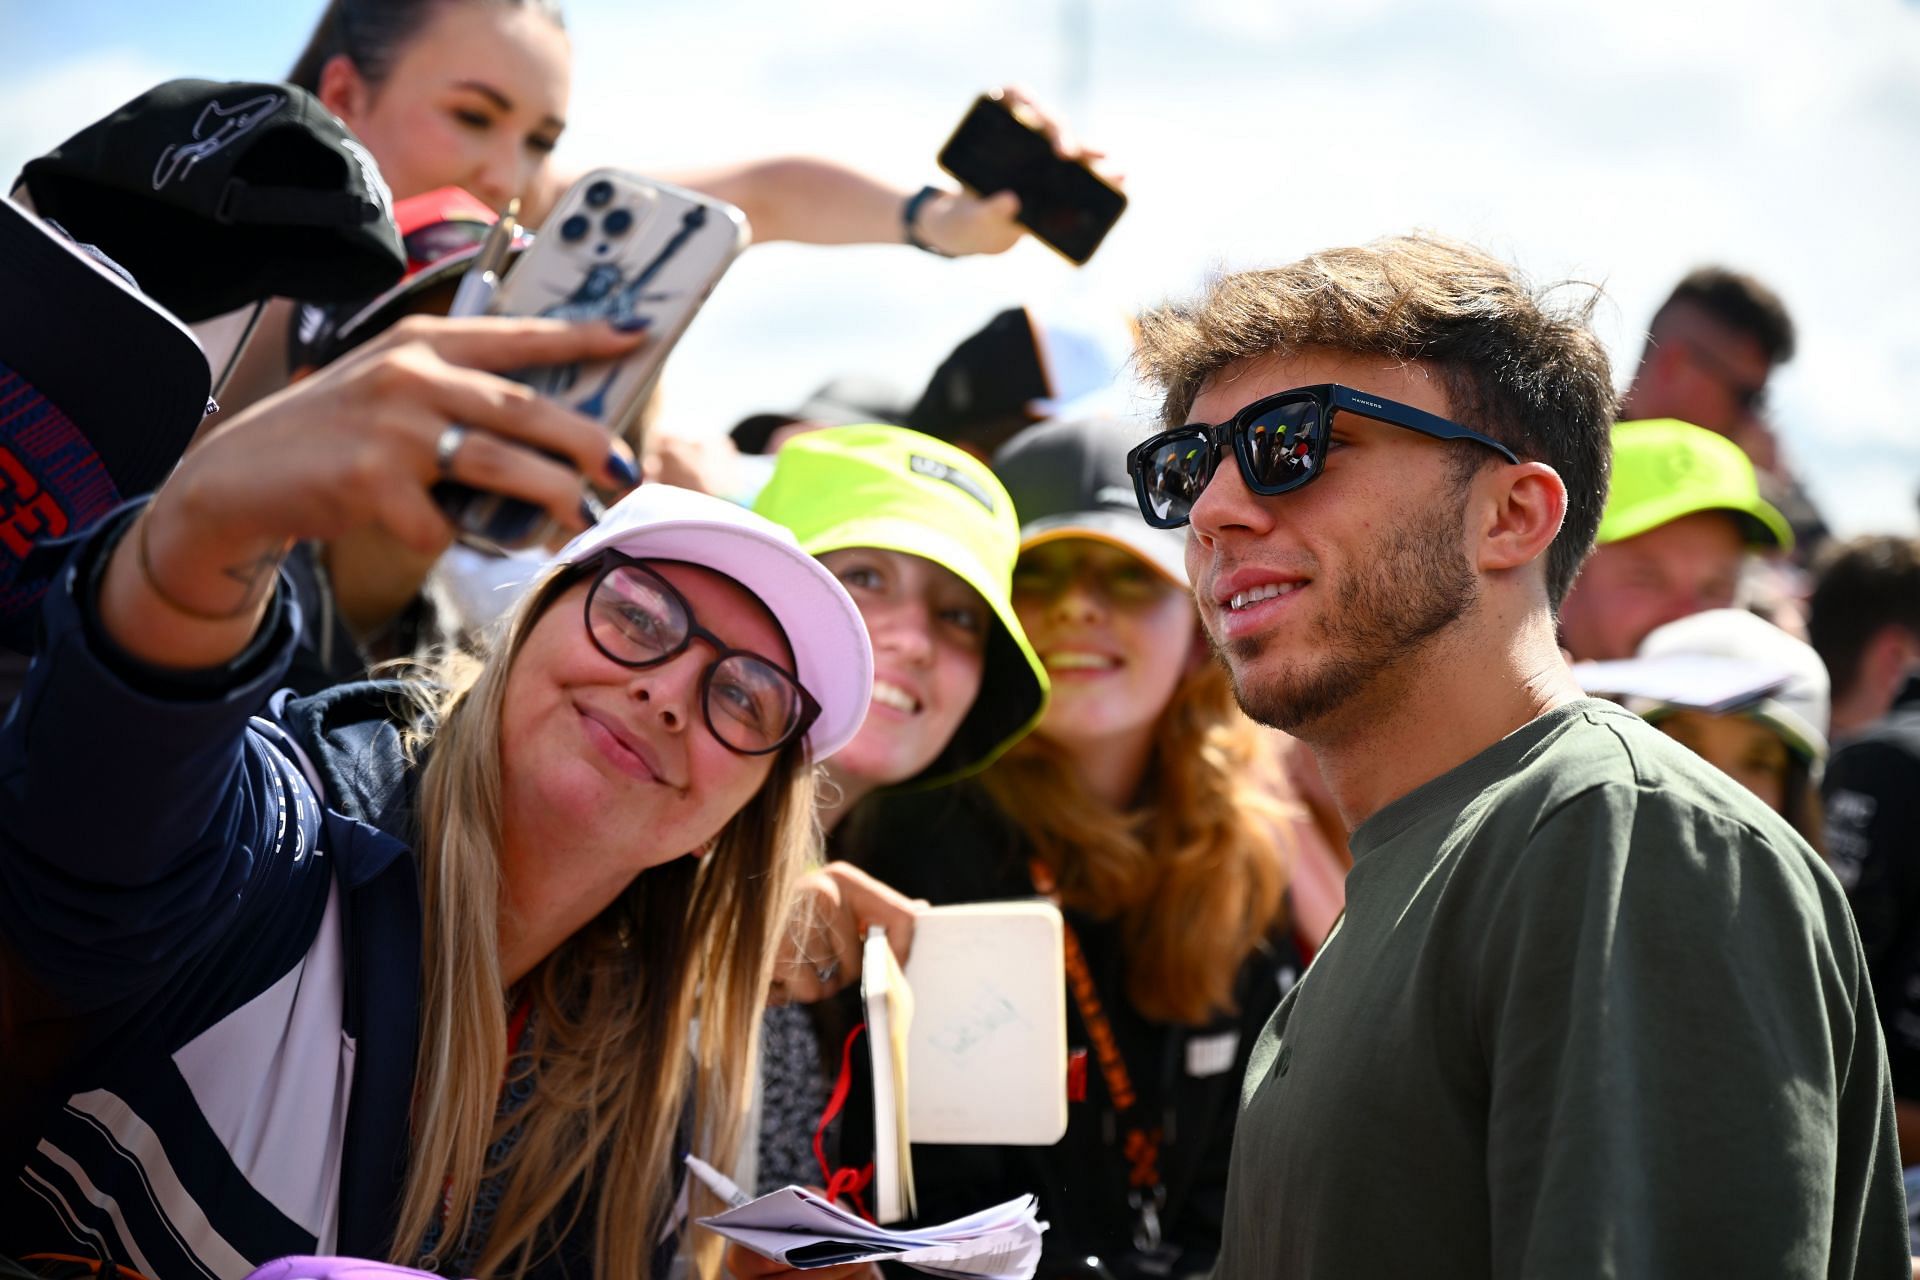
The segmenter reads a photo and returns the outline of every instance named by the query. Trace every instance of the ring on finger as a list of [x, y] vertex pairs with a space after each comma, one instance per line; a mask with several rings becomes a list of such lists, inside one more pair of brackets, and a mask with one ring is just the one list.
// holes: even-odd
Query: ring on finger
[[442, 477], [451, 475], [456, 456], [463, 445], [468, 434], [467, 429], [454, 423], [444, 428], [438, 436], [435, 446], [435, 461], [437, 470]]

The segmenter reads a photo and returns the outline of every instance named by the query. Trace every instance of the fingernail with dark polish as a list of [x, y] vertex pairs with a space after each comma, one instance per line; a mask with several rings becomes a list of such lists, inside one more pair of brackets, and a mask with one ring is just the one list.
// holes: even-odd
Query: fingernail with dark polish
[[631, 487], [639, 482], [639, 474], [634, 464], [617, 450], [609, 453], [608, 466], [609, 473], [624, 485]]
[[642, 331], [650, 327], [652, 317], [643, 315], [627, 315], [613, 321], [613, 328], [617, 331], [623, 333], [632, 333]]

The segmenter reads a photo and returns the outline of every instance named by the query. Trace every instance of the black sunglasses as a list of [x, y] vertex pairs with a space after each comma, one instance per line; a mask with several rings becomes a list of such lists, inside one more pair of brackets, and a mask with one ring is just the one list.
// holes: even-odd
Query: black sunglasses
[[1740, 373], [1714, 352], [1702, 344], [1684, 340], [1683, 345], [1696, 361], [1707, 373], [1724, 387], [1743, 413], [1754, 415], [1764, 412], [1767, 402], [1768, 383], [1764, 377], [1757, 385], [1741, 378]]
[[697, 638], [715, 651], [701, 676], [701, 698], [705, 723], [718, 741], [740, 755], [762, 755], [777, 751], [808, 730], [822, 710], [792, 674], [762, 655], [728, 646], [719, 636], [699, 625], [688, 602], [665, 578], [635, 558], [609, 549], [585, 566], [594, 576], [585, 602], [585, 620], [590, 638], [603, 655], [623, 666], [640, 669], [658, 666], [678, 656]]
[[1148, 438], [1128, 453], [1127, 466], [1144, 520], [1156, 528], [1178, 528], [1188, 523], [1192, 509], [1211, 480], [1229, 442], [1249, 491], [1262, 496], [1274, 496], [1298, 489], [1317, 477], [1323, 469], [1333, 413], [1339, 410], [1444, 440], [1469, 440], [1495, 450], [1511, 463], [1519, 461], [1513, 451], [1495, 439], [1423, 410], [1336, 384], [1318, 384], [1286, 390], [1249, 403], [1224, 424], [1189, 424]]

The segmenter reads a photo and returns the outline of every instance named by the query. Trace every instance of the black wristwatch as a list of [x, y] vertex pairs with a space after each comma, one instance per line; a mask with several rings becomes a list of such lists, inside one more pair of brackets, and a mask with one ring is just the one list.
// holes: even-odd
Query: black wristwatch
[[917, 231], [917, 221], [921, 210], [928, 200], [944, 193], [936, 186], [926, 185], [906, 200], [902, 208], [902, 218], [905, 242], [927, 253], [946, 258], [951, 258], [956, 256], [924, 240]]

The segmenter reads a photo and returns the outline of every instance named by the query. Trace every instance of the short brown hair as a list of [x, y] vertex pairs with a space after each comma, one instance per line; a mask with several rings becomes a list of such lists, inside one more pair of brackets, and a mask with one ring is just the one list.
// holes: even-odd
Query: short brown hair
[[1920, 639], [1920, 539], [1892, 535], [1866, 535], [1826, 547], [1814, 566], [1815, 583], [1809, 602], [1808, 630], [1810, 643], [1827, 667], [1836, 699], [1851, 690], [1869, 642], [1888, 625], [1901, 626]]
[[[1556, 610], [1593, 543], [1606, 500], [1616, 402], [1607, 353], [1588, 323], [1599, 290], [1574, 307], [1554, 307], [1516, 269], [1473, 247], [1431, 236], [1410, 235], [1324, 251], [1285, 266], [1215, 277], [1196, 301], [1163, 305], [1142, 315], [1139, 361], [1145, 375], [1165, 388], [1164, 417], [1169, 426], [1183, 423], [1204, 382], [1232, 362], [1315, 347], [1422, 362], [1439, 373], [1453, 417], [1509, 446], [1520, 458], [1545, 462], [1559, 473], [1569, 492], [1566, 518], [1548, 553], [1547, 584], [1550, 603]], [[1468, 474], [1495, 459], [1491, 451], [1477, 449], [1461, 455]]]
[[1657, 335], [1663, 318], [1675, 305], [1691, 306], [1724, 327], [1756, 341], [1770, 366], [1788, 362], [1794, 353], [1796, 340], [1794, 325], [1781, 298], [1774, 290], [1753, 276], [1721, 266], [1711, 265], [1697, 267], [1685, 276], [1655, 314], [1648, 330]]

